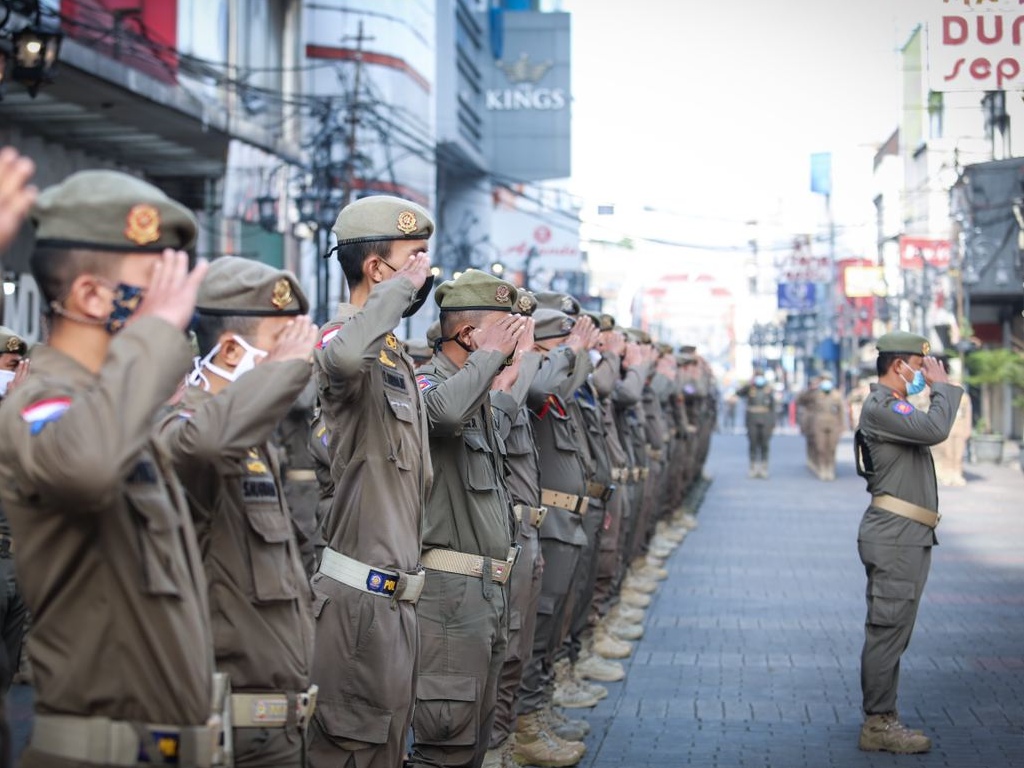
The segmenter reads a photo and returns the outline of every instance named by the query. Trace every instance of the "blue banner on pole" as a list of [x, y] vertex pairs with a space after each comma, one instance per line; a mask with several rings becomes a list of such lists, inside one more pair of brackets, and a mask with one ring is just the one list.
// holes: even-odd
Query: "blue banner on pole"
[[832, 190], [831, 163], [831, 153], [815, 153], [811, 155], [811, 192], [829, 196]]
[[812, 311], [816, 305], [816, 297], [815, 284], [810, 282], [789, 282], [778, 284], [778, 308], [803, 312]]

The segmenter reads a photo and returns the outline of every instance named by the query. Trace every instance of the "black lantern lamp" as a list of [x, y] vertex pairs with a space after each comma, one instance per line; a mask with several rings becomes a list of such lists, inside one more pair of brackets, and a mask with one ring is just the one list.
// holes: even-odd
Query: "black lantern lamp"
[[269, 232], [276, 231], [278, 222], [277, 207], [278, 199], [270, 194], [265, 194], [256, 198], [260, 227]]
[[63, 37], [63, 33], [44, 30], [40, 24], [37, 16], [37, 23], [16, 33], [12, 36], [14, 51], [14, 65], [10, 74], [11, 79], [22, 84], [33, 99], [43, 84], [52, 82], [56, 69]]
[[317, 217], [318, 199], [315, 194], [307, 193], [300, 194], [296, 201], [298, 210], [299, 220], [313, 226], [317, 226]]

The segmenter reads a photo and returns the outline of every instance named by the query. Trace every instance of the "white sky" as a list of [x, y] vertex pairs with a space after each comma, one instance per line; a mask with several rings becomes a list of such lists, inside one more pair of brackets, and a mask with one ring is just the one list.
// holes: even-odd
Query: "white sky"
[[572, 13], [573, 100], [573, 191], [591, 203], [608, 202], [620, 207], [649, 206], [682, 214], [681, 224], [692, 233], [724, 229], [731, 222], [794, 216], [793, 210], [808, 207], [809, 157], [812, 152], [833, 151], [836, 202], [844, 190], [837, 166], [857, 154], [869, 174], [871, 153], [897, 126], [900, 82], [897, 52], [927, 8], [935, 8], [936, 0], [561, 0], [561, 9]]

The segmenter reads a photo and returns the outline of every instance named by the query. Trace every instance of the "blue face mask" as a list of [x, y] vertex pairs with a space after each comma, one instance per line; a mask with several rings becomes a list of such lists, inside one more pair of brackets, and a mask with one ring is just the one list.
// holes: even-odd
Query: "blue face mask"
[[826, 392], [831, 392], [833, 388], [833, 384], [830, 380], [825, 380], [820, 383], [819, 387], [821, 391]]
[[909, 381], [902, 377], [907, 386], [907, 396], [919, 394], [926, 388], [927, 385], [922, 370], [916, 370], [912, 379]]
[[756, 376], [754, 379], [755, 386], [760, 387], [764, 386], [766, 383], [766, 378], [763, 376]]

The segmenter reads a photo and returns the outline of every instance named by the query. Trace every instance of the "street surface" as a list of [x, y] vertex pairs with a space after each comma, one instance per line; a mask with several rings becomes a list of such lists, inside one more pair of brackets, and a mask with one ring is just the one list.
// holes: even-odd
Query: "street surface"
[[637, 644], [625, 681], [609, 684], [610, 696], [585, 714], [593, 727], [583, 768], [638, 768], [642, 766], [762, 766], [773, 768], [920, 765], [983, 768], [1024, 765], [1024, 476], [1016, 464], [966, 466], [967, 487], [940, 489], [939, 541], [915, 631], [901, 667], [900, 710], [909, 727], [924, 729], [934, 743], [930, 755], [906, 756], [860, 752], [856, 747], [860, 724], [859, 655], [863, 637], [865, 575], [855, 547], [858, 524], [867, 500], [864, 483], [854, 472], [850, 435], [839, 444], [836, 481], [819, 482], [806, 466], [802, 437], [777, 432], [772, 442], [771, 479], [747, 479], [746, 435], [715, 434], [706, 471], [714, 478], [697, 518], [700, 524], [668, 561], [669, 574], [648, 611], [646, 636]]
[[[923, 728], [934, 741], [930, 755], [912, 756], [861, 753], [856, 746], [860, 723], [859, 656], [864, 615], [864, 575], [856, 550], [856, 530], [866, 499], [863, 481], [854, 474], [850, 437], [840, 443], [836, 482], [819, 482], [805, 466], [803, 441], [798, 435], [777, 433], [772, 443], [771, 479], [747, 479], [746, 440], [743, 434], [715, 434], [707, 470], [714, 478], [698, 516], [700, 524], [669, 560], [670, 579], [662, 584], [648, 613], [646, 635], [637, 645], [624, 682], [609, 684], [610, 696], [592, 710], [579, 710], [593, 726], [582, 768], [640, 768], [648, 766], [807, 768], [859, 766], [949, 766], [953, 768], [998, 768], [1024, 765], [1024, 476], [1016, 464], [967, 466], [967, 487], [940, 489], [942, 519], [931, 572], [913, 639], [902, 666], [901, 713], [910, 727]], [[11, 704], [17, 742], [27, 735], [29, 691], [22, 686], [13, 691]]]

